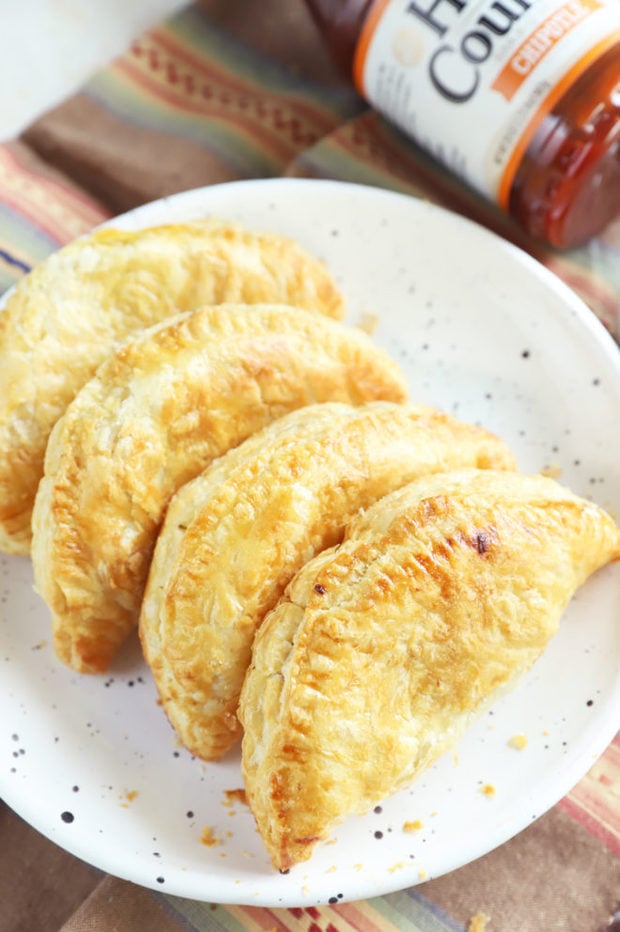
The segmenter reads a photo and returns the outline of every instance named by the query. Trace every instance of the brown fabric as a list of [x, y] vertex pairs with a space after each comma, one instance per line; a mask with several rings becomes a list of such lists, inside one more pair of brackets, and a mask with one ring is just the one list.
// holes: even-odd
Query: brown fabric
[[39, 120], [21, 138], [44, 160], [70, 176], [77, 183], [86, 187], [114, 213], [119, 213], [160, 197], [180, 191], [236, 179], [238, 174], [212, 153], [186, 139], [143, 128], [124, 122], [107, 112], [94, 101], [79, 93]]
[[333, 62], [304, 3], [278, 0], [263, 0], [260, 5], [260, 24], [258, 20], [257, 7], [252, 12], [247, 4], [243, 8], [229, 0], [203, 0], [198, 5], [224, 30], [270, 58], [320, 83], [332, 86], [347, 83]]
[[477, 912], [489, 917], [489, 932], [603, 932], [611, 918], [620, 908], [620, 860], [613, 858], [604, 846], [556, 807], [506, 844], [476, 861], [452, 873], [423, 885], [420, 891], [464, 924]]
[[101, 881], [101, 873], [53, 844], [29, 826], [0, 801], [0, 932], [55, 932]]
[[171, 917], [162, 903], [156, 901], [149, 891], [134, 884], [111, 877], [107, 877], [97, 887], [58, 932], [179, 932], [181, 927], [177, 921]]
[[[119, 119], [85, 94], [77, 94], [39, 118], [22, 135], [23, 142], [47, 162], [87, 189], [116, 213], [171, 193], [260, 174], [282, 174], [296, 151], [290, 151], [280, 164], [267, 166], [267, 171], [253, 173], [242, 167], [236, 169], [199, 143], [168, 132], [160, 132]], [[205, 12], [216, 27], [277, 63], [320, 85], [343, 94], [354, 110], [360, 109], [350, 85], [335, 68], [304, 3], [283, 4], [277, 0], [265, 0], [260, 6], [260, 24], [241, 4], [223, 0], [203, 0], [197, 7]], [[208, 107], [197, 101], [196, 120], [198, 125], [208, 112]], [[335, 128], [341, 120], [334, 118], [328, 129]]]

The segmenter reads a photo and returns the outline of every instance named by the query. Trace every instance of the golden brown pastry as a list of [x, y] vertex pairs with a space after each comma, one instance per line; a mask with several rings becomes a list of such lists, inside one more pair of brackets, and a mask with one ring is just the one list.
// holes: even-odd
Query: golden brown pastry
[[60, 658], [82, 672], [102, 671], [137, 620], [155, 540], [170, 496], [218, 456], [276, 418], [306, 404], [331, 399], [355, 404], [375, 399], [404, 400], [407, 388], [397, 365], [362, 332], [311, 312], [279, 305], [219, 306], [187, 313], [129, 338], [99, 369], [96, 376], [81, 389], [51, 433], [45, 460], [45, 475], [39, 486], [34, 509], [32, 557], [37, 588], [52, 611], [55, 648]]
[[242, 763], [248, 799], [274, 865], [282, 870], [310, 857], [313, 847], [347, 814], [365, 812], [385, 796], [405, 786], [459, 737], [478, 711], [528, 669], [546, 647], [573, 592], [597, 568], [620, 556], [620, 532], [610, 517], [598, 507], [575, 496], [549, 478], [510, 472], [467, 470], [429, 476], [391, 493], [352, 522], [341, 546], [323, 552], [301, 569], [256, 635], [252, 663], [241, 694], [240, 717], [244, 727]]
[[430, 407], [374, 402], [357, 407], [334, 402], [307, 406], [274, 422], [213, 463], [204, 473], [181, 488], [171, 501], [155, 550], [140, 618], [140, 636], [168, 717], [187, 748], [203, 759], [215, 759], [227, 751], [241, 733], [236, 713], [239, 695], [250, 659], [253, 636], [267, 611], [272, 608], [295, 572], [314, 554], [340, 541], [345, 526], [357, 512], [391, 490], [426, 473], [463, 466], [516, 468], [514, 458], [503, 442], [479, 427], [464, 424]]
[[0, 550], [24, 554], [29, 553], [31, 509], [42, 472], [45, 447], [51, 429], [79, 388], [88, 380], [118, 342], [131, 333], [181, 312], [208, 304], [282, 302], [340, 318], [343, 312], [342, 299], [325, 267], [294, 242], [281, 236], [253, 232], [219, 221], [210, 220], [156, 227], [132, 233], [107, 228], [77, 241], [50, 256], [19, 283], [0, 316]]

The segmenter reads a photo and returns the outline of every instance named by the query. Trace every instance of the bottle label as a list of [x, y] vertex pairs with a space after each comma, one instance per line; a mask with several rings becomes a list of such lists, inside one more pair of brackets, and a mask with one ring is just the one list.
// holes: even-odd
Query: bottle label
[[620, 3], [616, 0], [376, 0], [365, 22], [356, 49], [353, 74], [359, 90], [370, 103], [436, 158], [471, 185], [506, 207], [517, 167], [538, 126], [573, 82], [601, 55], [620, 39]]

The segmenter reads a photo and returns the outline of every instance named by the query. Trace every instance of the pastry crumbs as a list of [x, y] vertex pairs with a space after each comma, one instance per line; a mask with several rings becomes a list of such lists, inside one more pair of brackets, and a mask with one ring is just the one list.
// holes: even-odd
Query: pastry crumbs
[[487, 928], [487, 923], [490, 921], [488, 916], [482, 913], [478, 913], [470, 919], [467, 928], [467, 932], [486, 932]]
[[235, 802], [239, 802], [248, 805], [248, 802], [246, 792], [244, 788], [236, 788], [238, 789], [226, 790], [224, 791], [225, 799], [224, 806], [231, 806]]
[[372, 336], [376, 330], [379, 322], [379, 318], [377, 314], [367, 311], [363, 311], [360, 316], [358, 327], [369, 336]]
[[214, 836], [212, 830], [209, 826], [205, 826], [200, 837], [200, 842], [204, 845], [208, 847], [212, 847], [216, 845], [220, 844], [220, 839]]

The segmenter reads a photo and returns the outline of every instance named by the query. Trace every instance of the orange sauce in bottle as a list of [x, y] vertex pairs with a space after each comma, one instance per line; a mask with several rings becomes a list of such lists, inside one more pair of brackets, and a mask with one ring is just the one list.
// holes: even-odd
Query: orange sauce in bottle
[[[607, 49], [593, 59], [573, 81], [569, 79], [547, 114], [542, 115], [518, 162], [504, 206], [531, 235], [561, 249], [576, 246], [599, 232], [620, 213], [620, 2], [617, 6], [617, 39], [607, 42]], [[352, 74], [358, 40], [370, 13], [383, 15], [383, 8], [391, 4], [385, 0], [308, 0], [308, 5], [335, 58], [348, 75]], [[451, 0], [453, 6], [466, 7], [468, 0]], [[523, 7], [533, 5], [536, 0], [517, 0]]]
[[620, 213], [620, 44], [614, 46], [576, 81], [548, 116], [544, 118], [522, 160], [512, 186], [509, 205], [510, 212], [533, 236], [543, 239], [558, 247], [569, 247], [579, 244], [597, 233]]

